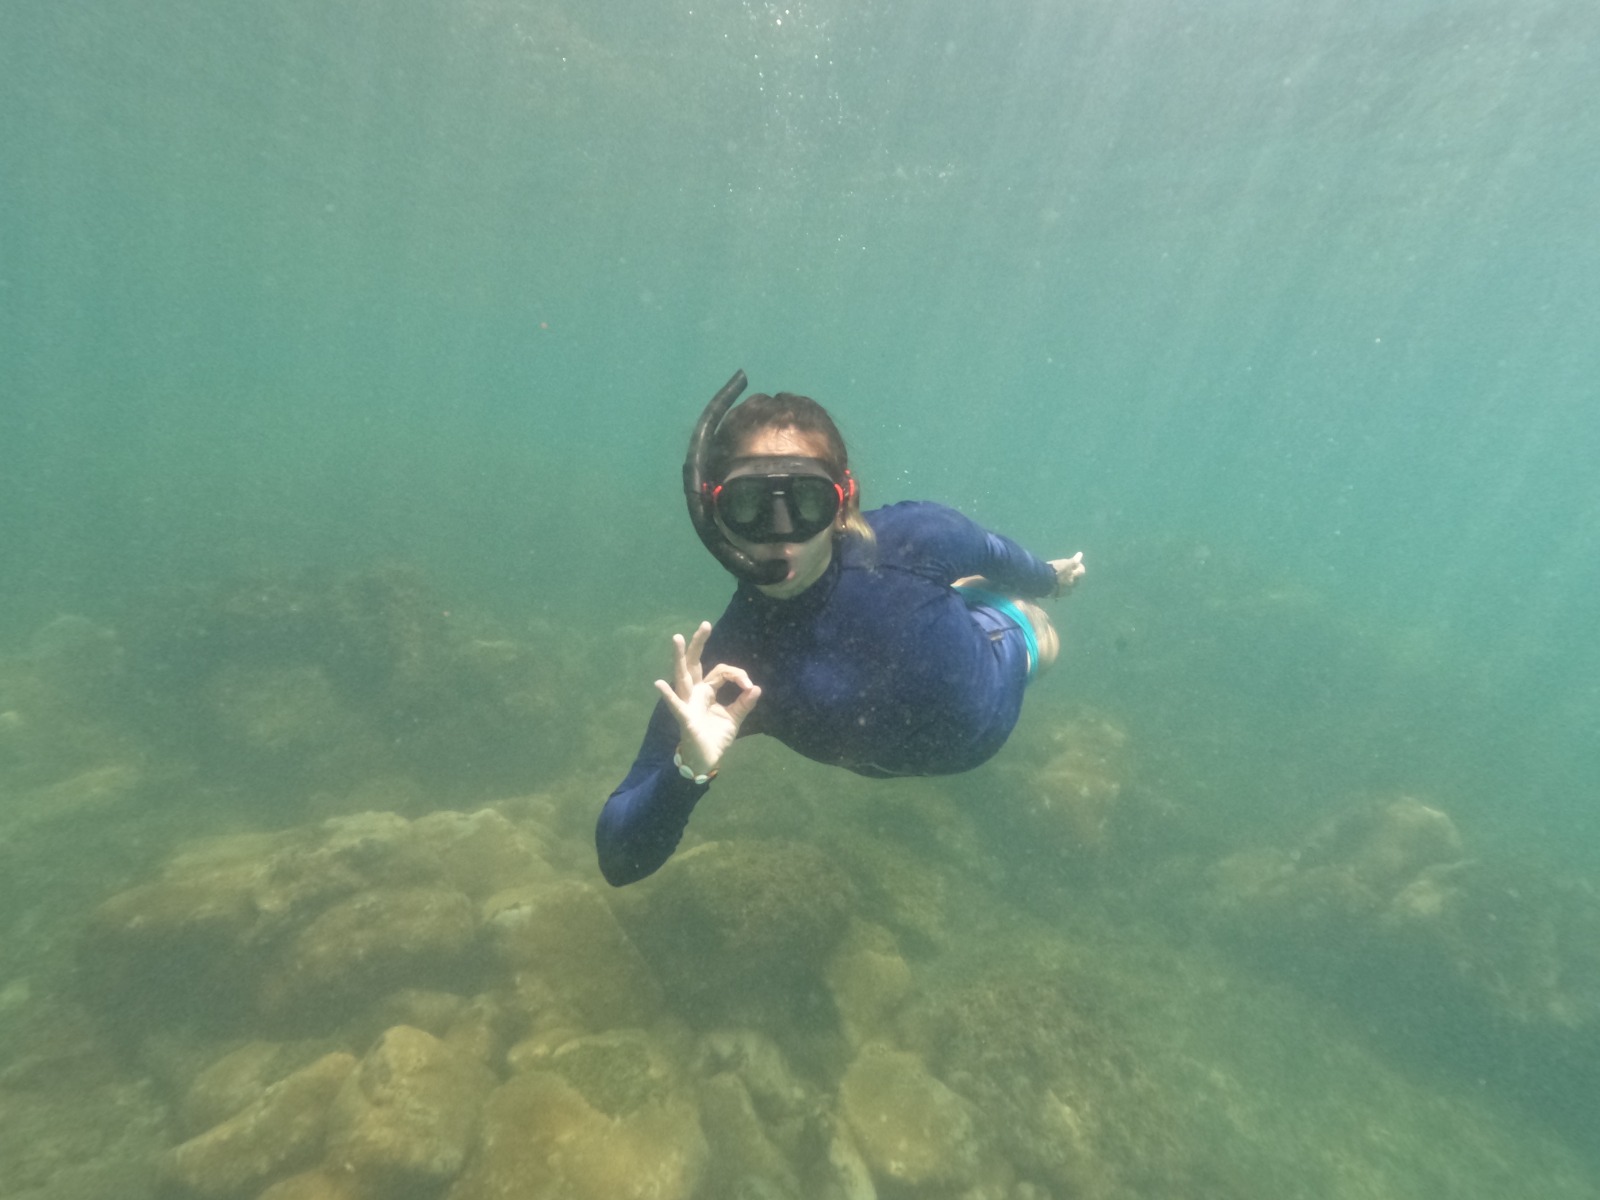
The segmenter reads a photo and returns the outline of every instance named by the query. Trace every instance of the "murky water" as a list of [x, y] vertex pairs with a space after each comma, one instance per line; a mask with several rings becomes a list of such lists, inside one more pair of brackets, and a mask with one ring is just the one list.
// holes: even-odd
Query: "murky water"
[[[337, 1195], [336, 1162], [360, 1162], [362, 1184], [439, 1195], [620, 1194], [669, 1161], [681, 1196], [1591, 1195], [1596, 1021], [1597, 667], [1600, 237], [1591, 216], [1600, 134], [1588, 97], [1600, 19], [1581, 3], [600, 4], [117, 5], [85, 0], [0, 17], [0, 857], [0, 1195], [86, 1196], [160, 1176], [206, 1195]], [[700, 404], [734, 370], [828, 404], [847, 435], [867, 503], [934, 498], [1051, 556], [1084, 549], [1091, 575], [1061, 611], [1068, 652], [993, 765], [955, 780], [864, 784], [760, 745], [744, 749], [691, 829], [698, 856], [634, 890], [601, 891], [587, 839], [594, 812], [631, 760], [670, 633], [720, 612], [730, 585], [684, 520], [677, 467]], [[294, 1077], [314, 1096], [421, 1046], [378, 1037], [403, 1025], [449, 1046], [466, 1124], [454, 1175], [381, 1161], [353, 1098], [303, 1147], [255, 1175], [187, 1177], [169, 1154]], [[548, 1155], [501, 1163], [482, 1148], [497, 1119], [635, 1140], [621, 1173], [548, 1177]], [[867, 1127], [915, 1104], [961, 1153], [897, 1172]], [[465, 869], [439, 811], [488, 807], [525, 855]], [[263, 1040], [279, 1048], [237, 1076], [231, 1101], [193, 1099], [202, 1072]], [[506, 946], [516, 922], [613, 938], [615, 954], [587, 962], [562, 941]], [[352, 865], [322, 822], [391, 813]], [[614, 1013], [586, 992], [626, 978], [658, 999]], [[212, 852], [308, 883], [192, 872]], [[205, 905], [280, 912], [279, 924], [204, 923]], [[431, 952], [395, 949], [425, 923]]]

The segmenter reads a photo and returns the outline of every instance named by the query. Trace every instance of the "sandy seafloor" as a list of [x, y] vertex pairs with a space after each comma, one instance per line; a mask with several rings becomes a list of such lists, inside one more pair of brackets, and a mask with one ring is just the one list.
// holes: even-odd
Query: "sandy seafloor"
[[[1169, 729], [1131, 698], [1097, 704], [1072, 681], [1104, 655], [1177, 684], [1185, 669], [1168, 648], [1078, 644], [1036, 690], [1013, 742], [985, 769], [952, 779], [870, 782], [805, 762], [766, 738], [740, 745], [669, 866], [640, 885], [613, 891], [598, 878], [589, 837], [599, 804], [631, 759], [672, 617], [598, 636], [488, 616], [408, 569], [254, 577], [45, 626], [0, 668], [0, 1195], [54, 1200], [150, 1197], [901, 1198], [1585, 1197], [1600, 1194], [1591, 1130], [1600, 1008], [1594, 888], [1500, 852], [1440, 795], [1329, 786], [1260, 823], [1241, 792], [1253, 757], [1270, 793], [1323, 770], [1283, 758], [1301, 743], [1285, 724], [1252, 731], [1245, 713]], [[1234, 596], [1257, 636], [1321, 634], [1359, 657], [1360, 639], [1307, 596]]]

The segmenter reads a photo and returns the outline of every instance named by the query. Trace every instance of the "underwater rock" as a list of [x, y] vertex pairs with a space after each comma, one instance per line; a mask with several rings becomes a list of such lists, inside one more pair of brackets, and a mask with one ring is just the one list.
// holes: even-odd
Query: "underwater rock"
[[1081, 716], [1050, 732], [1044, 761], [1006, 767], [1006, 776], [1011, 782], [1011, 805], [1005, 816], [1020, 827], [1021, 834], [1036, 842], [1052, 856], [1080, 856], [1107, 850], [1128, 778], [1128, 735], [1119, 725], [1102, 716]]
[[786, 1150], [793, 1150], [796, 1137], [818, 1106], [812, 1093], [793, 1072], [780, 1047], [770, 1038], [754, 1030], [721, 1030], [704, 1035], [697, 1046], [696, 1065], [701, 1074], [732, 1073], [738, 1078], [751, 1098], [766, 1128]]
[[545, 882], [553, 878], [553, 870], [543, 857], [543, 847], [493, 808], [471, 812], [439, 811], [417, 818], [411, 826], [421, 842], [438, 858], [448, 882], [479, 902], [495, 893], [513, 887]]
[[853, 1048], [881, 1034], [913, 988], [910, 968], [899, 953], [892, 934], [878, 926], [857, 920], [852, 921], [849, 932], [827, 965], [826, 978], [847, 1039]]
[[94, 1065], [87, 1071], [54, 1062], [28, 1063], [11, 1063], [0, 1074], [0, 1194], [8, 1200], [153, 1200], [162, 1193], [157, 1164], [170, 1140], [164, 1107], [149, 1087], [122, 1079], [106, 1079], [116, 1065], [96, 1047]]
[[[266, 871], [254, 853], [236, 855], [220, 855], [189, 873], [180, 873], [118, 893], [101, 904], [92, 914], [80, 954], [80, 983], [89, 1000], [120, 1024], [179, 1022], [207, 1010], [235, 1011], [243, 1005], [253, 971], [244, 954], [246, 938], [259, 917], [254, 895]], [[241, 839], [261, 848], [273, 844], [273, 838]]]
[[373, 887], [398, 887], [446, 882], [446, 872], [438, 857], [417, 833], [414, 823], [393, 812], [371, 811], [332, 818], [297, 831], [272, 861], [272, 894], [267, 898], [274, 908], [304, 910], [308, 904]]
[[1270, 953], [1287, 953], [1335, 970], [1366, 952], [1384, 909], [1426, 869], [1461, 860], [1464, 852], [1459, 834], [1446, 814], [1412, 797], [1404, 796], [1382, 802], [1357, 806], [1324, 822], [1295, 850], [1250, 850], [1226, 858], [1212, 868], [1209, 904], [1214, 919], [1234, 937]]
[[786, 1025], [797, 1019], [816, 1025], [829, 1004], [821, 979], [822, 966], [844, 932], [858, 892], [848, 873], [818, 846], [794, 842], [726, 841], [707, 843], [677, 856], [653, 881], [651, 886], [619, 897], [619, 915], [677, 1006], [710, 1023], [761, 1027]]
[[513, 1074], [548, 1069], [550, 1060], [561, 1047], [574, 1040], [585, 1035], [583, 1031], [558, 1020], [539, 1024], [509, 1048], [506, 1054], [506, 1066]]
[[[1590, 884], [1503, 864], [1467, 859], [1459, 833], [1445, 814], [1408, 796], [1357, 808], [1326, 821], [1297, 849], [1256, 851], [1227, 858], [1212, 871], [1213, 926], [1233, 948], [1303, 986], [1312, 985], [1356, 1013], [1374, 1036], [1448, 1064], [1466, 1064], [1471, 1077], [1546, 1098], [1593, 1094], [1600, 1085], [1600, 896]], [[1561, 1120], [1571, 1102], [1543, 1099]]]
[[481, 618], [465, 619], [416, 572], [391, 566], [335, 577], [323, 572], [264, 572], [157, 598], [127, 627], [129, 681], [142, 706], [141, 720], [152, 733], [177, 742], [207, 770], [264, 797], [336, 794], [360, 778], [387, 771], [412, 776], [435, 794], [456, 799], [515, 791], [554, 772], [581, 741], [562, 687], [550, 687], [550, 670], [565, 654], [492, 635]]
[[1213, 917], [1229, 935], [1268, 954], [1285, 954], [1337, 974], [1369, 953], [1384, 910], [1428, 869], [1462, 860], [1464, 850], [1460, 836], [1447, 814], [1412, 797], [1404, 796], [1377, 803], [1357, 806], [1324, 822], [1295, 850], [1250, 850], [1226, 858], [1212, 868], [1209, 904]]
[[1461, 836], [1447, 814], [1411, 796], [1401, 796], [1374, 806], [1358, 806], [1323, 824], [1299, 849], [1296, 861], [1298, 871], [1307, 872], [1326, 866], [1343, 870], [1376, 894], [1390, 896], [1424, 869], [1437, 864], [1460, 861], [1465, 853]]
[[878, 838], [861, 838], [837, 849], [862, 894], [859, 910], [892, 931], [899, 944], [921, 955], [933, 956], [948, 948], [959, 913], [973, 900], [963, 881], [947, 866], [919, 849]]
[[878, 1193], [869, 1167], [846, 1128], [835, 1122], [829, 1132], [826, 1155], [816, 1172], [815, 1185], [817, 1200], [878, 1200]]
[[325, 1169], [318, 1169], [291, 1176], [274, 1184], [259, 1195], [255, 1200], [371, 1200], [371, 1195], [363, 1190], [359, 1182], [351, 1174]]
[[853, 1132], [862, 1155], [878, 1179], [897, 1185], [915, 1187], [960, 1185], [975, 1180], [979, 1163], [979, 1150], [966, 1102], [930, 1074], [918, 1056], [877, 1042], [862, 1047], [839, 1085], [840, 1113]]
[[344, 1082], [330, 1109], [327, 1138], [327, 1160], [339, 1174], [352, 1174], [376, 1195], [403, 1193], [448, 1181], [459, 1174], [476, 1133], [479, 1109], [496, 1081], [485, 1067], [456, 1053], [444, 1042], [418, 1029], [400, 1026], [388, 1030]]
[[[12, 796], [5, 808], [15, 808], [18, 796], [102, 768], [130, 769], [149, 762], [149, 749], [118, 721], [113, 698], [90, 691], [81, 695], [56, 680], [39, 677], [41, 667], [0, 658], [0, 782]], [[37, 809], [37, 819], [47, 819], [51, 810], [42, 803], [28, 806]], [[6, 825], [14, 824], [12, 816], [6, 812]]]
[[1121, 1194], [1106, 1176], [1101, 1142], [1124, 1137], [1125, 1129], [1106, 1131], [1093, 1119], [1096, 1113], [1141, 1113], [1158, 1129], [1172, 1122], [1168, 1098], [1152, 1090], [1137, 1064], [1137, 1053], [1120, 1031], [1116, 1020], [1085, 995], [1080, 975], [1036, 961], [1026, 970], [994, 974], [981, 969], [945, 977], [941, 986], [925, 987], [895, 1023], [904, 1047], [915, 1053], [966, 1102], [987, 1164], [999, 1159], [1019, 1175], [1064, 1196]]
[[491, 897], [484, 907], [485, 926], [497, 959], [513, 972], [524, 971], [536, 975], [572, 1021], [591, 1029], [648, 1024], [660, 1014], [663, 1002], [660, 987], [637, 948], [616, 920], [605, 898], [593, 884], [569, 880], [513, 889]]
[[704, 1193], [709, 1200], [742, 1200], [746, 1197], [760, 1197], [764, 1200], [801, 1200], [806, 1194], [788, 1158], [772, 1143], [741, 1080], [730, 1072], [722, 1072], [702, 1082], [699, 1091], [701, 1116], [710, 1152], [710, 1170]]
[[465, 1058], [497, 1071], [502, 1068], [507, 1051], [514, 1038], [526, 1029], [526, 1019], [516, 1002], [513, 988], [497, 988], [473, 997], [465, 1004], [441, 1036], [454, 1051]]
[[367, 1026], [374, 1042], [383, 1031], [398, 1025], [412, 1026], [442, 1039], [470, 1005], [467, 998], [452, 992], [408, 987], [399, 989], [382, 998], [366, 1015], [377, 1027]]
[[172, 1026], [191, 1020], [215, 1023], [241, 1019], [256, 1010], [274, 1017], [308, 1017], [324, 1027], [393, 989], [436, 984], [468, 968], [477, 933], [474, 909], [468, 897], [448, 884], [445, 863], [410, 822], [392, 814], [365, 813], [279, 834], [239, 835], [191, 843], [167, 861], [158, 879], [115, 895], [98, 907], [90, 922], [80, 956], [83, 989], [97, 1006], [123, 1026]]
[[483, 1130], [476, 1155], [448, 1194], [448, 1200], [679, 1200], [687, 1200], [697, 1193], [709, 1154], [695, 1107], [679, 1094], [649, 1099], [630, 1111], [612, 1116], [595, 1108], [573, 1084], [554, 1072], [536, 1071], [515, 1075], [492, 1094], [484, 1107]]
[[1503, 865], [1468, 862], [1428, 867], [1394, 897], [1379, 918], [1375, 951], [1386, 973], [1420, 1006], [1449, 1005], [1455, 1014], [1478, 1012], [1485, 1028], [1472, 1032], [1480, 1040], [1487, 1030], [1521, 1045], [1514, 1053], [1529, 1062], [1548, 1054], [1561, 1060], [1563, 1073], [1580, 1072], [1600, 1086], [1600, 892], [1586, 882], [1523, 874]]
[[653, 1102], [663, 1102], [672, 1096], [678, 1085], [678, 1072], [669, 1058], [650, 1036], [639, 1030], [618, 1030], [594, 1035], [584, 1035], [565, 1042], [553, 1052], [546, 1068], [568, 1081], [594, 1109], [611, 1117], [621, 1117]]
[[268, 1088], [254, 1103], [214, 1128], [171, 1149], [163, 1160], [163, 1172], [169, 1182], [199, 1197], [228, 1198], [271, 1181], [275, 1176], [310, 1165], [322, 1151], [328, 1110], [336, 1094], [357, 1063], [347, 1052], [327, 1055]]
[[289, 1043], [255, 1040], [237, 1047], [199, 1072], [185, 1091], [178, 1114], [181, 1127], [191, 1135], [210, 1129], [237, 1114], [254, 1102], [271, 1086], [295, 1071], [319, 1059], [333, 1049], [324, 1042], [301, 1042]]
[[379, 888], [346, 898], [329, 907], [298, 932], [264, 974], [259, 993], [261, 1011], [276, 1018], [302, 1010], [337, 1011], [371, 999], [399, 985], [444, 980], [460, 973], [477, 931], [473, 906], [462, 892], [441, 887]]
[[354, 778], [380, 769], [384, 762], [382, 741], [361, 714], [349, 706], [321, 667], [313, 664], [253, 664], [229, 663], [209, 681], [204, 696], [211, 717], [212, 754], [221, 753], [246, 770], [290, 772], [296, 777]]
[[13, 836], [19, 825], [54, 820], [92, 820], [102, 818], [107, 810], [138, 800], [145, 792], [145, 772], [135, 764], [121, 763], [101, 766], [78, 772], [56, 782], [28, 792], [12, 801], [7, 823]]

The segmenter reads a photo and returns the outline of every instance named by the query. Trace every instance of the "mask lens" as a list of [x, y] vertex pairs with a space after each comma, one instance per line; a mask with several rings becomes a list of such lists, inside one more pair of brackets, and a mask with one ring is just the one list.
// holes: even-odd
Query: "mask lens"
[[719, 511], [726, 523], [736, 530], [754, 525], [769, 508], [771, 499], [764, 485], [766, 480], [755, 477], [744, 477], [730, 481], [722, 487], [718, 495]]
[[831, 481], [815, 477], [800, 476], [792, 479], [790, 495], [793, 501], [792, 511], [796, 520], [818, 531], [832, 520], [838, 509], [838, 498], [837, 489]]
[[[760, 543], [798, 542], [808, 541], [827, 528], [837, 514], [839, 507], [839, 490], [831, 480], [819, 476], [799, 475], [747, 475], [725, 481], [714, 493], [718, 516], [731, 532], [749, 541]], [[776, 516], [779, 504], [783, 506], [784, 519], [781, 530]]]

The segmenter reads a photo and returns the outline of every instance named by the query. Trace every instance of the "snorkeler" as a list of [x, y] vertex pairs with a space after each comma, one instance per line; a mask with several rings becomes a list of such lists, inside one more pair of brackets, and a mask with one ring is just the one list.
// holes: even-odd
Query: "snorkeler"
[[692, 437], [683, 477], [692, 522], [707, 547], [740, 583], [717, 626], [703, 622], [688, 640], [675, 634], [672, 681], [656, 680], [661, 695], [633, 768], [605, 804], [595, 832], [601, 872], [613, 886], [634, 882], [654, 872], [671, 856], [728, 748], [741, 735], [767, 733], [808, 758], [874, 777], [950, 774], [976, 768], [999, 750], [1018, 720], [1025, 686], [1057, 656], [1058, 638], [1045, 611], [1021, 597], [1057, 597], [1085, 573], [1081, 554], [1047, 562], [951, 509], [929, 502], [903, 502], [864, 514], [841, 434], [823, 407], [805, 396], [756, 394], [733, 408], [746, 383], [742, 370], [709, 402]]

